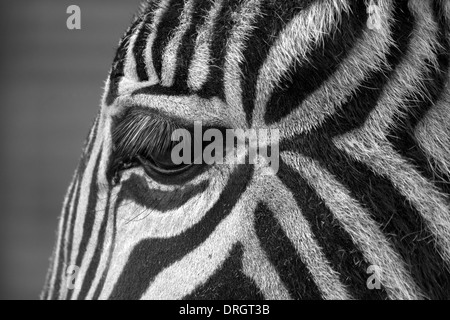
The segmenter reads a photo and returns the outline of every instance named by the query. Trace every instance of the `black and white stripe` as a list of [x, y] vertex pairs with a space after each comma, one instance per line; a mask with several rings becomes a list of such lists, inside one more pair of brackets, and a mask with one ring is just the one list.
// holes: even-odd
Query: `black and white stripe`
[[[450, 67], [450, 4], [445, 0], [376, 0], [382, 14], [381, 30], [371, 30], [366, 27], [368, 0], [308, 0], [288, 1], [254, 0], [155, 0], [145, 4], [120, 43], [106, 86], [101, 110], [88, 137], [82, 158], [67, 195], [60, 221], [56, 245], [43, 297], [49, 299], [444, 299], [450, 298]], [[189, 125], [200, 119], [206, 127], [280, 130], [280, 168], [276, 176], [264, 175], [264, 165], [215, 165], [203, 167], [188, 175], [169, 177], [153, 176], [136, 163], [121, 172], [119, 184], [113, 179], [119, 160], [113, 132], [131, 109], [162, 119]], [[368, 290], [368, 266], [378, 266], [382, 271], [381, 290]], [[67, 266], [80, 266], [75, 289], [67, 289]]]

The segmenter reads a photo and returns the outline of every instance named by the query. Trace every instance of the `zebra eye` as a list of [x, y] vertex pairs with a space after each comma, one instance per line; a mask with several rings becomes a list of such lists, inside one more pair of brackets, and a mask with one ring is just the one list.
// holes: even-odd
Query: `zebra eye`
[[132, 168], [142, 167], [149, 177], [159, 181], [169, 178], [189, 175], [189, 171], [195, 165], [191, 164], [180, 164], [178, 165], [172, 162], [169, 152], [169, 155], [160, 155], [156, 154], [150, 155], [137, 155], [132, 158], [129, 158], [121, 160], [117, 160], [111, 165], [110, 174], [113, 184], [119, 184], [121, 180], [121, 176], [123, 172]]

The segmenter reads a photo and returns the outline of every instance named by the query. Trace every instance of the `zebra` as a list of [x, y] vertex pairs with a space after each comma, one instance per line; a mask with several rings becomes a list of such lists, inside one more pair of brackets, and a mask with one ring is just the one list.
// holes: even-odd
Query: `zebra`
[[[42, 299], [436, 299], [450, 299], [450, 62], [450, 2], [445, 0], [145, 0], [119, 44], [106, 84], [99, 112], [86, 141], [81, 159], [66, 196]], [[169, 162], [170, 135], [174, 128], [191, 126], [194, 121], [201, 121], [207, 128], [279, 130], [279, 171], [272, 175], [262, 174], [267, 164], [262, 161], [255, 164], [175, 166]]]

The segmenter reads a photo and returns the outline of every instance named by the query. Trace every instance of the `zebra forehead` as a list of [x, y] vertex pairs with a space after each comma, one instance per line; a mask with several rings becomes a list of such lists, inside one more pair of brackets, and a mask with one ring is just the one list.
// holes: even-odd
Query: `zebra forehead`
[[[145, 3], [120, 43], [109, 79], [109, 89], [106, 93], [105, 104], [110, 107], [118, 96], [130, 94], [126, 79], [137, 90], [142, 82], [152, 87], [151, 95], [155, 94], [156, 84], [163, 89], [160, 94], [173, 96], [195, 94], [208, 99], [216, 97], [223, 101], [233, 110], [243, 110], [247, 125], [260, 124], [264, 121], [260, 111], [257, 115], [257, 119], [253, 121], [253, 111], [263, 108], [264, 101], [256, 99], [254, 103], [255, 95], [263, 98], [270, 95], [275, 87], [284, 87], [297, 67], [295, 63], [300, 61], [312, 65], [309, 71], [322, 72], [325, 76], [332, 71], [317, 68], [312, 61], [319, 63], [322, 55], [315, 57], [311, 48], [324, 41], [324, 37], [342, 28], [339, 38], [355, 39], [366, 16], [364, 2], [311, 0], [307, 1], [221, 0], [210, 1], [190, 0], [158, 0]], [[343, 45], [336, 43], [336, 57], [345, 57], [347, 48]], [[347, 23], [339, 27], [344, 15]], [[333, 58], [337, 64], [339, 58]]]
[[[177, 0], [170, 0], [166, 1], [160, 0], [144, 0], [140, 5], [138, 10], [135, 15], [135, 19], [138, 19], [150, 14], [154, 14], [158, 7], [162, 4], [168, 7], [174, 4]], [[231, 14], [234, 19], [244, 18], [244, 12], [236, 12], [236, 7], [240, 6], [246, 2], [246, 0], [239, 0], [235, 1], [227, 0], [197, 0], [197, 2], [202, 2], [206, 3], [208, 2], [214, 5], [215, 3], [224, 2], [225, 6], [222, 12], [226, 13]], [[287, 1], [279, 0], [265, 0], [264, 3], [272, 9], [275, 10], [283, 8], [283, 3]], [[319, 0], [292, 0], [288, 1], [294, 6], [302, 7], [310, 4]], [[334, 6], [340, 2], [344, 2], [340, 0], [332, 0], [330, 1], [320, 1], [322, 5], [327, 6]], [[282, 22], [283, 20], [283, 16], [277, 16]], [[181, 0], [181, 2], [187, 3], [189, 0]], [[204, 14], [206, 15], [209, 13], [205, 10]]]
[[[258, 16], [262, 18], [271, 17], [263, 20], [266, 25], [265, 30], [269, 32], [266, 36], [270, 38], [276, 37], [277, 30], [276, 26], [286, 26], [294, 16], [307, 9], [311, 9], [311, 16], [321, 16], [319, 20], [315, 21], [317, 30], [322, 28], [320, 24], [330, 20], [339, 20], [342, 13], [350, 11], [350, 0], [293, 0], [289, 1], [279, 0], [252, 0], [248, 1], [242, 0], [146, 0], [141, 3], [140, 8], [135, 15], [133, 23], [119, 42], [124, 45], [119, 46], [118, 51], [126, 51], [126, 47], [131, 36], [140, 29], [149, 34], [157, 31], [160, 35], [164, 34], [167, 40], [172, 37], [177, 30], [186, 32], [187, 30], [180, 30], [184, 21], [184, 27], [197, 29], [195, 33], [196, 41], [189, 43], [184, 43], [185, 46], [200, 46], [205, 43], [209, 43], [212, 39], [204, 36], [205, 28], [209, 27], [214, 28], [214, 32], [218, 34], [231, 29], [233, 25], [239, 26], [248, 21], [254, 22]], [[162, 8], [171, 19], [170, 23], [162, 23], [156, 31], [153, 19]], [[323, 17], [324, 12], [329, 13], [333, 17]], [[245, 33], [245, 28], [238, 28], [241, 32]], [[226, 24], [227, 20], [233, 24]], [[295, 14], [286, 14], [290, 11]], [[223, 42], [223, 47], [228, 43]], [[195, 15], [196, 19], [192, 19]]]

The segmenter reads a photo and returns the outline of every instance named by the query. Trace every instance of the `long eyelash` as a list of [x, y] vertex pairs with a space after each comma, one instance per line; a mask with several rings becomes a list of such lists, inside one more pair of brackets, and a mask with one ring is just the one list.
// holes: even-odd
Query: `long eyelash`
[[176, 129], [180, 128], [177, 124], [156, 114], [145, 113], [140, 110], [130, 110], [118, 123], [113, 130], [112, 134], [115, 156], [124, 159], [132, 159], [139, 155], [147, 157], [153, 154], [163, 154], [173, 147], [174, 143], [171, 139], [172, 134]]

